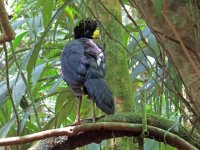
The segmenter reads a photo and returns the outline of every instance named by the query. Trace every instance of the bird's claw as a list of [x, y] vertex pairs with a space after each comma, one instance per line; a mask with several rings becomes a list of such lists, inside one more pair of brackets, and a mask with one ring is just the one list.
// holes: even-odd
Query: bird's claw
[[74, 126], [81, 125], [81, 120], [75, 120], [73, 124], [70, 126]]

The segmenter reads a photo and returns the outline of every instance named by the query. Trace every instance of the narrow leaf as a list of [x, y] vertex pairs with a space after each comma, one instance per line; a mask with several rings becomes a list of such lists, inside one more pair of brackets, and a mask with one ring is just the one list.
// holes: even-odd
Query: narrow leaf
[[36, 43], [34, 48], [33, 51], [32, 55], [29, 61], [28, 62], [27, 68], [28, 74], [28, 78], [30, 78], [34, 67], [35, 67], [37, 57], [44, 39], [50, 28], [52, 24], [62, 13], [66, 7], [71, 1], [69, 0], [67, 0], [59, 9], [54, 15], [49, 23], [47, 28], [45, 28], [45, 30], [38, 42]]
[[3, 126], [0, 130], [0, 136], [1, 138], [5, 138], [10, 130], [10, 129], [13, 124], [15, 120], [14, 118], [12, 119]]
[[25, 54], [25, 55], [22, 60], [20, 64], [20, 68], [18, 72], [17, 77], [18, 78], [22, 72], [23, 68], [24, 69], [28, 62], [32, 54], [33, 50], [34, 49], [31, 50]]
[[30, 115], [29, 111], [28, 113], [27, 111], [24, 115], [22, 120], [20, 124], [20, 133], [22, 133], [27, 120]]
[[38, 65], [35, 69], [32, 74], [33, 82], [33, 86], [35, 86], [41, 74], [45, 67], [46, 63], [41, 63], [43, 64]]
[[43, 24], [45, 29], [47, 28], [50, 21], [52, 17], [53, 5], [53, 3], [54, 5], [53, 0], [42, 0], [42, 3], [40, 4], [43, 4], [42, 13], [43, 20]]
[[[1, 83], [0, 81], [0, 105], [2, 105], [6, 100], [8, 93], [8, 91], [6, 81], [2, 81]], [[14, 77], [12, 78], [11, 78], [9, 82], [10, 82], [10, 87], [11, 89], [15, 81], [15, 77]]]
[[26, 86], [22, 78], [18, 78], [18, 79], [14, 86], [13, 87], [12, 93], [12, 97], [16, 107], [18, 107], [22, 98], [22, 97], [25, 93]]
[[153, 5], [156, 11], [157, 16], [160, 18], [161, 18], [161, 13], [163, 2], [163, 0], [153, 0]]
[[23, 31], [23, 32], [16, 36], [16, 37], [13, 41], [13, 47], [15, 50], [18, 45], [19, 45], [23, 38], [28, 32], [29, 31]]
[[55, 82], [51, 88], [47, 91], [47, 95], [52, 94], [50, 93], [54, 92], [58, 85], [60, 85], [60, 84], [62, 81], [63, 80], [61, 76], [55, 81]]

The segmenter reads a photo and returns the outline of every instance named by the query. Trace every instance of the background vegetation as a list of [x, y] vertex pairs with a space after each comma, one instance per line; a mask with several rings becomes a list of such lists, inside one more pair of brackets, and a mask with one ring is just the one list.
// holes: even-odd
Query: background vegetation
[[[64, 46], [73, 39], [73, 28], [81, 19], [90, 17], [101, 22], [100, 28], [101, 36], [97, 43], [105, 48], [105, 52], [107, 57], [107, 71], [106, 78], [116, 98], [117, 112], [141, 112], [141, 100], [146, 96], [146, 112], [164, 117], [177, 123], [175, 126], [182, 125], [189, 127], [193, 130], [198, 131], [197, 125], [199, 120], [198, 100], [199, 96], [198, 84], [190, 86], [190, 83], [199, 82], [198, 73], [189, 69], [195, 70], [194, 66], [189, 65], [180, 67], [176, 60], [178, 57], [185, 59], [181, 55], [170, 53], [167, 48], [173, 49], [173, 45], [169, 46], [167, 40], [175, 41], [180, 47], [179, 39], [171, 34], [166, 41], [166, 45], [163, 45], [163, 37], [158, 37], [159, 28], [148, 20], [150, 19], [160, 21], [167, 20], [162, 10], [164, 6], [168, 7], [171, 1], [163, 3], [163, 0], [153, 0], [152, 7], [152, 18], [144, 18], [148, 16], [141, 9], [142, 4], [146, 8], [145, 2], [141, 4], [137, 1], [117, 0], [110, 1], [106, 0], [99, 1], [95, 0], [91, 1], [83, 0], [47, 0], [9, 0], [4, 2], [10, 17], [11, 24], [16, 36], [12, 43], [8, 43], [4, 47], [0, 45], [0, 137], [20, 136], [38, 132], [43, 130], [62, 127], [70, 124], [75, 120], [76, 100], [73, 94], [61, 77], [60, 68], [60, 57]], [[196, 24], [195, 37], [192, 43], [198, 42], [200, 25], [198, 20], [199, 14], [199, 4], [196, 0], [185, 2], [177, 1], [175, 4], [188, 8], [192, 15], [190, 19]], [[92, 114], [92, 103], [85, 98], [81, 108], [81, 118], [89, 118]], [[157, 142], [153, 140], [145, 140], [145, 149], [175, 149], [166, 145]], [[178, 13], [171, 12], [171, 16], [173, 23], [177, 26], [184, 24], [181, 19], [176, 22], [172, 17], [176, 18]], [[199, 47], [196, 46], [193, 58], [198, 62], [199, 52]], [[98, 145], [90, 144], [82, 149], [100, 149]], [[19, 149], [27, 149], [32, 144], [24, 144]], [[186, 48], [191, 48], [189, 44], [184, 40]], [[105, 148], [107, 142], [105, 141], [100, 145]], [[181, 31], [189, 30], [183, 25]], [[200, 63], [196, 63], [197, 71]], [[163, 27], [169, 25], [167, 21]], [[168, 26], [168, 30], [171, 30], [172, 26]], [[184, 78], [191, 74], [190, 78]], [[180, 16], [184, 20], [184, 15]], [[186, 71], [181, 73], [181, 69]], [[99, 110], [98, 115], [102, 115]], [[3, 51], [7, 50], [7, 54]], [[197, 92], [197, 96], [193, 95]]]

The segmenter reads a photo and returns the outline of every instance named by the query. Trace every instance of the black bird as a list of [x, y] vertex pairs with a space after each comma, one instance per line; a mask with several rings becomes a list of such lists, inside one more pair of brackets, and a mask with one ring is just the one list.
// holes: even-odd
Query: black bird
[[111, 90], [108, 87], [104, 78], [105, 72], [105, 59], [104, 55], [102, 51], [95, 43], [92, 39], [98, 38], [99, 32], [97, 29], [98, 23], [99, 22], [88, 19], [79, 21], [81, 22], [74, 29], [74, 36], [75, 40], [72, 41], [65, 46], [61, 58], [61, 64], [62, 76], [64, 80], [71, 88], [78, 99], [77, 111], [75, 124], [80, 124], [80, 108], [82, 100], [82, 94], [86, 94], [92, 99], [93, 103], [93, 108], [94, 112], [93, 117], [93, 121], [95, 120], [95, 116], [94, 103], [96, 103], [97, 107], [107, 114], [114, 114], [115, 109], [114, 102]]

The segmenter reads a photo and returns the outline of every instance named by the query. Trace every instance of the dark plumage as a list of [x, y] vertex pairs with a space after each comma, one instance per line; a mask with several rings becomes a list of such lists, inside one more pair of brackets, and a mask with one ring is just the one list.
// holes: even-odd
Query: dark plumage
[[88, 94], [100, 109], [104, 112], [108, 114], [113, 114], [115, 109], [114, 106], [114, 102], [112, 94], [106, 83], [104, 79], [105, 71], [105, 58], [102, 51], [92, 40], [92, 36], [97, 26], [97, 22], [86, 19], [88, 20], [81, 21], [79, 25], [74, 29], [74, 34], [75, 40], [66, 45], [64, 48], [61, 59], [61, 65], [62, 75], [65, 82], [67, 82], [72, 89], [74, 93], [78, 98], [80, 102], [78, 107], [77, 114], [77, 121], [80, 122], [80, 108], [81, 98], [83, 94]]

